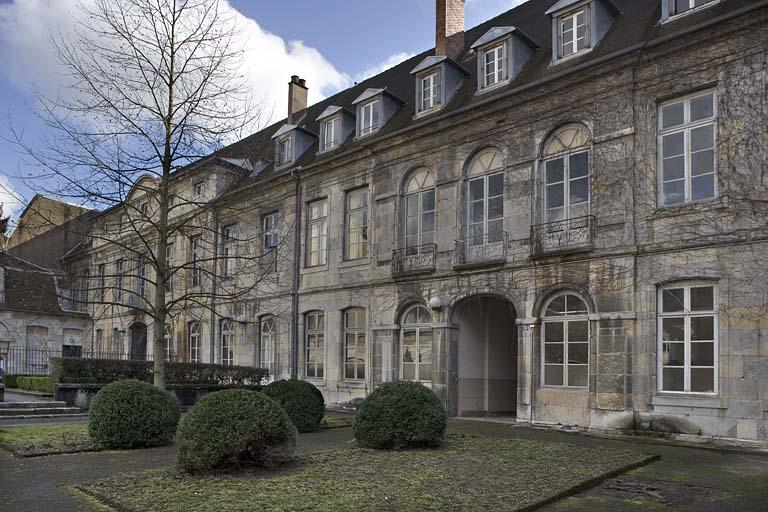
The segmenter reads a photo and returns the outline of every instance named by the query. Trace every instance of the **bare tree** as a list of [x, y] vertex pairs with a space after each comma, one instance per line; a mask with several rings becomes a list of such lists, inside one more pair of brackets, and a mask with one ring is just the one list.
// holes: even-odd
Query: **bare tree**
[[[222, 224], [241, 218], [238, 208], [225, 200], [253, 170], [249, 161], [206, 160], [193, 164], [258, 125], [262, 108], [253, 102], [239, 70], [244, 64], [238, 23], [217, 0], [85, 0], [80, 4], [75, 32], [54, 36], [55, 50], [66, 73], [67, 88], [55, 99], [38, 93], [39, 114], [49, 128], [46, 141], [28, 142], [20, 131], [11, 127], [11, 139], [36, 169], [30, 186], [55, 196], [105, 210], [88, 235], [89, 243], [122, 262], [110, 271], [91, 271], [72, 300], [96, 302], [105, 308], [129, 306], [133, 312], [146, 314], [153, 324], [154, 384], [162, 389], [165, 385], [164, 330], [169, 314], [197, 307], [215, 307], [215, 303], [238, 302], [274, 271], [264, 262], [276, 260], [281, 238], [276, 236], [267, 249], [253, 255], [253, 240], [264, 237], [263, 226], [245, 226], [241, 220], [237, 230], [221, 231]], [[200, 194], [186, 185], [182, 193], [178, 170], [206, 164], [224, 166], [225, 185], [213, 194]], [[199, 239], [200, 253], [195, 261], [181, 265], [171, 264], [174, 239]], [[252, 277], [246, 282], [230, 279], [235, 264]], [[103, 291], [105, 286], [115, 289], [111, 296]]]

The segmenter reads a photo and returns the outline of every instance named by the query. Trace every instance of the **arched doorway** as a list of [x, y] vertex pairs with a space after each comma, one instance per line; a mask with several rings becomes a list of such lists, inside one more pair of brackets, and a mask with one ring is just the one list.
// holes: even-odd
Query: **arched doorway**
[[146, 360], [147, 356], [147, 328], [145, 324], [141, 323], [135, 323], [130, 328], [130, 358], [133, 360]]
[[454, 307], [452, 318], [453, 324], [458, 326], [458, 416], [515, 415], [517, 402], [517, 359], [516, 312], [513, 305], [507, 300], [493, 296], [473, 296], [463, 300]]

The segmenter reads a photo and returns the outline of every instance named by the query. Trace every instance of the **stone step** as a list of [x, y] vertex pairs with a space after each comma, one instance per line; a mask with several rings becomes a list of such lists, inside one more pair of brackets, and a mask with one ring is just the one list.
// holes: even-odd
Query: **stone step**
[[23, 409], [46, 408], [54, 408], [67, 407], [66, 403], [62, 401], [40, 401], [18, 402], [10, 402], [0, 402], [0, 410], [9, 409]]
[[4, 418], [16, 416], [54, 416], [74, 414], [79, 414], [81, 413], [80, 409], [73, 407], [42, 407], [38, 408], [10, 408], [0, 409], [0, 418]]

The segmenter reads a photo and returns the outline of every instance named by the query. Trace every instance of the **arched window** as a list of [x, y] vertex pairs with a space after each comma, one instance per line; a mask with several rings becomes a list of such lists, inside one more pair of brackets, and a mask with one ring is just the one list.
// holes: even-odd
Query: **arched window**
[[433, 244], [435, 240], [435, 181], [429, 169], [423, 168], [413, 172], [407, 182], [404, 189], [404, 240], [406, 248], [419, 252], [418, 248]]
[[201, 350], [201, 324], [197, 321], [189, 323], [188, 346], [188, 355], [189, 361], [195, 363], [200, 362]]
[[498, 150], [489, 148], [482, 151], [473, 158], [468, 167], [467, 172], [468, 177], [466, 194], [467, 198], [467, 237], [470, 245], [474, 246], [503, 241], [504, 223], [504, 167], [503, 156]]
[[361, 308], [355, 308], [344, 311], [344, 378], [348, 380], [361, 380], [365, 379], [366, 346], [366, 335], [367, 329], [366, 310]]
[[589, 331], [588, 310], [586, 305], [582, 299], [572, 293], [565, 293], [556, 296], [549, 300], [544, 310], [542, 341], [543, 367], [543, 385], [548, 386], [573, 387], [588, 387], [589, 341]]
[[268, 369], [271, 377], [274, 377], [276, 324], [275, 317], [270, 315], [262, 318], [260, 326], [260, 367]]
[[220, 324], [221, 339], [220, 349], [221, 347], [221, 365], [234, 365], [234, 344], [235, 332], [232, 320], [228, 319], [222, 319]]
[[320, 379], [324, 378], [325, 345], [324, 328], [324, 313], [321, 311], [314, 311], [306, 314], [305, 319], [305, 375], [309, 378], [316, 378]]
[[542, 153], [543, 180], [543, 214], [544, 222], [552, 222], [588, 216], [590, 196], [589, 189], [589, 148], [590, 136], [586, 128], [580, 125], [569, 125], [560, 129], [550, 136], [544, 145]]
[[418, 305], [410, 308], [404, 313], [401, 328], [401, 379], [415, 381], [428, 382], [432, 381], [432, 352], [433, 332], [431, 326], [431, 314], [424, 306]]
[[172, 361], [172, 343], [173, 331], [171, 326], [166, 324], [164, 327], [163, 335], [164, 339], [164, 361]]

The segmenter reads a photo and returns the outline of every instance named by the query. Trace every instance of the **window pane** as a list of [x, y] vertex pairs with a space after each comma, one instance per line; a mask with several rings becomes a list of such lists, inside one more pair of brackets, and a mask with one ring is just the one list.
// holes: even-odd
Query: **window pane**
[[670, 181], [683, 179], [685, 174], [685, 157], [681, 155], [676, 157], [665, 158], [663, 161], [663, 181], [668, 182]]
[[545, 336], [545, 342], [562, 342], [564, 339], [564, 322], [548, 322], [544, 324]]
[[488, 177], [488, 196], [490, 197], [499, 196], [503, 195], [503, 174], [497, 174]]
[[429, 191], [421, 194], [422, 200], [422, 211], [433, 211], [435, 208], [435, 191]]
[[691, 121], [696, 121], [713, 117], [714, 113], [713, 101], [714, 97], [711, 93], [691, 99], [691, 103], [690, 107], [691, 111]]
[[663, 312], [674, 312], [683, 311], [684, 305], [684, 289], [679, 288], [677, 289], [663, 289], [662, 294], [662, 306]]
[[411, 364], [404, 363], [402, 366], [402, 376], [403, 380], [415, 380], [415, 371], [416, 365], [411, 363]]
[[663, 204], [669, 205], [683, 202], [685, 200], [684, 191], [684, 180], [678, 180], [680, 181], [666, 182], [663, 186]]
[[564, 361], [564, 345], [559, 343], [555, 344], [545, 343], [544, 350], [545, 352], [544, 357], [544, 361], [546, 365], [551, 363], [558, 364], [562, 364]]
[[588, 343], [568, 343], [568, 364], [588, 364]]
[[708, 175], [700, 176], [692, 178], [692, 185], [691, 196], [692, 200], [699, 200], [714, 197], [714, 177], [713, 173]]
[[694, 287], [690, 289], [691, 311], [712, 311], [714, 308], [714, 288], [710, 286], [708, 287]]
[[422, 215], [422, 233], [429, 233], [434, 231], [434, 212], [429, 212], [431, 213], [426, 213]]
[[545, 365], [544, 374], [544, 380], [545, 385], [556, 386], [563, 386], [563, 365]]
[[662, 139], [662, 149], [664, 158], [670, 158], [668, 157], [683, 155], [684, 151], [685, 137], [684, 132], [679, 132], [669, 135], [665, 135]]
[[481, 178], [470, 181], [470, 192], [469, 196], [471, 201], [479, 200], [484, 198], [484, 179]]
[[588, 179], [584, 178], [570, 182], [570, 202], [572, 205], [586, 202], [589, 200], [589, 196]]
[[562, 184], [553, 185], [547, 186], [546, 192], [547, 198], [547, 209], [560, 207], [564, 205], [564, 185]]
[[700, 151], [691, 155], [691, 174], [695, 176], [714, 172], [714, 150], [710, 149], [708, 150]]
[[714, 369], [692, 368], [690, 377], [691, 381], [691, 392], [714, 392]]
[[684, 366], [685, 362], [685, 343], [663, 343], [663, 357], [662, 362], [663, 366]]
[[488, 224], [488, 230], [487, 239], [488, 243], [499, 242], [503, 240], [503, 222], [502, 218], [497, 220], [489, 221]]
[[588, 383], [588, 366], [568, 366], [568, 385], [578, 387], [586, 387]]
[[[565, 295], [560, 295], [551, 301], [547, 307], [546, 316], [563, 314], [565, 311]], [[548, 325], [562, 325], [560, 322], [545, 324]]]
[[684, 121], [684, 103], [682, 102], [673, 104], [662, 107], [662, 128], [668, 128], [682, 124]]
[[482, 222], [484, 218], [484, 202], [473, 202], [470, 206], [470, 218], [472, 223]]
[[691, 341], [705, 341], [714, 340], [714, 317], [693, 317], [691, 320]]
[[684, 391], [684, 368], [663, 368], [663, 390], [668, 391]]
[[588, 341], [588, 321], [572, 321], [568, 323], [568, 337], [570, 342]]
[[714, 366], [714, 343], [691, 343], [691, 366]]
[[684, 341], [684, 318], [662, 318], [662, 339], [665, 341]]
[[571, 155], [569, 165], [570, 163], [569, 174], [571, 179], [579, 177], [583, 177], [588, 175], [589, 168], [588, 161], [588, 152], [583, 152], [573, 155]]
[[711, 124], [706, 126], [701, 127], [691, 130], [691, 151], [694, 152], [700, 151], [706, 149], [711, 149], [714, 145], [714, 125]]
[[488, 219], [497, 219], [503, 217], [503, 197], [496, 197], [488, 200]]
[[546, 163], [546, 181], [548, 184], [555, 183], [563, 181], [564, 173], [564, 159], [560, 158], [561, 159], [551, 160]]

